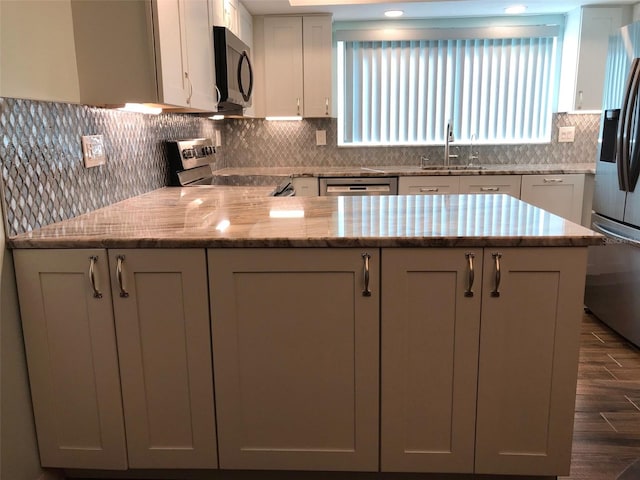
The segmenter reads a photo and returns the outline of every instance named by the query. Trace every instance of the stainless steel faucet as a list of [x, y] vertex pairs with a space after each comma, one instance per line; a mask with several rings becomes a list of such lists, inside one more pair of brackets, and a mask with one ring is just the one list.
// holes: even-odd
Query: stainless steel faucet
[[452, 128], [451, 121], [448, 121], [446, 127], [445, 136], [444, 159], [444, 165], [449, 167], [451, 158], [457, 158], [459, 155], [450, 155], [450, 142], [454, 141], [453, 132]]

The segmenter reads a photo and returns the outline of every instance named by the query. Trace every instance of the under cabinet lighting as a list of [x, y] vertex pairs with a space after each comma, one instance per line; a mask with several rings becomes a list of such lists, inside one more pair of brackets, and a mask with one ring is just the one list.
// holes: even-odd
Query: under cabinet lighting
[[222, 120], [226, 117], [224, 115], [216, 114], [218, 115], [214, 115], [210, 117], [207, 118], [214, 120]]
[[139, 113], [150, 114], [158, 115], [158, 114], [162, 113], [162, 108], [158, 107], [152, 107], [147, 105], [135, 103], [126, 103], [124, 107], [118, 108], [118, 110], [123, 111]]
[[388, 10], [384, 12], [384, 14], [385, 16], [391, 18], [395, 18], [403, 16], [404, 12], [401, 10]]
[[303, 117], [299, 116], [268, 116], [264, 118], [266, 119], [264, 120], [271, 121], [301, 121]]
[[505, 14], [513, 15], [520, 14], [524, 13], [527, 9], [528, 8], [524, 5], [513, 5], [508, 7], [504, 9]]

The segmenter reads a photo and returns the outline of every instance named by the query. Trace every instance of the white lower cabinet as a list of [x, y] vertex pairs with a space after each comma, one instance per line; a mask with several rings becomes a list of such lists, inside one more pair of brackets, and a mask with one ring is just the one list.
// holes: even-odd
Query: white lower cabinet
[[579, 224], [582, 222], [582, 211], [585, 183], [585, 174], [563, 174], [561, 175], [522, 175], [521, 198], [524, 201]]
[[[245, 470], [367, 471], [558, 476], [569, 472], [580, 328], [587, 248], [486, 248], [260, 248], [89, 250], [14, 250], [14, 257], [38, 440], [43, 467], [94, 469], [208, 469], [219, 468]], [[213, 383], [215, 372], [215, 418]]]
[[475, 415], [482, 276], [482, 249], [383, 249], [382, 253], [381, 352], [381, 470], [389, 472], [443, 472], [474, 473]]
[[151, 468], [212, 468], [217, 466], [205, 255], [203, 250], [181, 250], [145, 249], [108, 251], [98, 250], [15, 250], [14, 255], [36, 427], [42, 465], [46, 467], [101, 469]]
[[112, 289], [117, 336], [129, 463], [129, 468], [215, 468], [217, 464], [209, 317], [209, 309], [205, 252], [201, 249], [132, 249], [128, 250], [109, 250]]
[[421, 195], [454, 194], [459, 193], [460, 185], [460, 176], [453, 176], [444, 175], [440, 176], [400, 176], [398, 180], [398, 195], [405, 195], [414, 194]]
[[569, 473], [582, 302], [586, 263], [586, 248], [487, 248], [479, 249], [382, 249], [381, 428], [381, 469], [387, 471], [533, 475], [564, 475]]
[[476, 194], [507, 194], [520, 199], [521, 179], [521, 175], [470, 175], [468, 176], [460, 176], [460, 193], [465, 194], [469, 193]]
[[482, 311], [478, 376], [478, 393], [475, 462], [475, 473], [568, 476], [571, 457], [572, 432], [577, 375], [580, 325], [582, 314], [587, 248], [539, 248], [523, 248], [485, 249], [482, 294]]
[[[379, 308], [379, 249], [235, 249], [210, 249], [208, 253], [220, 468], [227, 469], [335, 470], [356, 471], [374, 471], [378, 470]], [[364, 271], [365, 259], [368, 263], [368, 278]]]
[[[127, 459], [116, 340], [109, 281], [107, 250], [93, 249], [89, 250], [13, 250], [32, 400], [41, 464], [45, 467], [115, 469], [127, 469]], [[91, 265], [93, 261], [94, 290], [91, 286]], [[100, 297], [94, 296], [96, 289], [102, 293]]]

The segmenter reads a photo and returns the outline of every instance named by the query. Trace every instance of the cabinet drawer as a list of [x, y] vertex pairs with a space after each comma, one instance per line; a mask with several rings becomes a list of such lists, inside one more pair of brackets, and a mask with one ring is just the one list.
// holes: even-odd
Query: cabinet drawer
[[561, 175], [524, 175], [522, 179], [521, 198], [524, 201], [567, 219], [577, 223], [581, 223], [585, 178], [583, 174], [565, 174]]
[[460, 177], [456, 176], [413, 176], [409, 177], [399, 177], [398, 194], [430, 195], [439, 194], [455, 194], [459, 192], [460, 184]]
[[519, 198], [520, 196], [521, 175], [487, 175], [485, 176], [464, 176], [460, 177], [460, 193], [500, 194], [504, 193]]

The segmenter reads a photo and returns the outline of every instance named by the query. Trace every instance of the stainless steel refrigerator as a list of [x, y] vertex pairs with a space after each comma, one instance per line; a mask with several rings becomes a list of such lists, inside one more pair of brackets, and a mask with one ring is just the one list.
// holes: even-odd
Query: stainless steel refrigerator
[[589, 256], [585, 296], [585, 304], [592, 313], [634, 344], [640, 346], [640, 186], [638, 182], [640, 165], [640, 23], [635, 23], [622, 28], [618, 35], [610, 37], [600, 126], [593, 207], [592, 228], [608, 237], [605, 246], [589, 247]]

